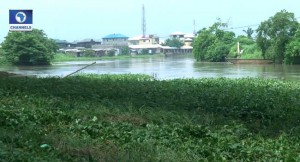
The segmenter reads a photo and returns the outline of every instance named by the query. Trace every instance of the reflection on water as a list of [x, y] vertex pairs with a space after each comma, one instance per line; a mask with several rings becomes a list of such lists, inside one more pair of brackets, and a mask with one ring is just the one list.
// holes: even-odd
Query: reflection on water
[[[160, 79], [187, 78], [196, 78], [219, 77], [235, 78], [252, 77], [266, 78], [285, 79], [300, 80], [300, 66], [298, 65], [247, 65], [238, 65], [227, 63], [209, 63], [197, 62], [191, 57], [167, 57], [165, 58], [147, 58], [143, 59], [137, 58], [122, 60], [96, 61], [96, 64], [80, 72], [81, 73], [106, 74], [123, 74], [127, 73], [136, 74], [142, 74], [155, 75]], [[5, 71], [28, 75], [36, 75], [41, 77], [52, 76], [57, 76], [61, 77], [71, 73], [95, 61], [73, 61], [71, 62], [60, 62], [50, 66], [4, 66], [0, 67], [0, 71]]]

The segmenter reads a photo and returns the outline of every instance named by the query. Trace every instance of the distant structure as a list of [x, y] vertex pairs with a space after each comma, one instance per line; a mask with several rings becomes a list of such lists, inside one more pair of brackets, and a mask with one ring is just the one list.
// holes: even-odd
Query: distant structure
[[193, 24], [194, 28], [193, 34], [196, 35], [196, 28], [195, 30], [196, 26], [196, 23], [194, 18]]
[[145, 8], [143, 4], [142, 9], [142, 27], [143, 37], [147, 36], [146, 35], [146, 23], [145, 12]]

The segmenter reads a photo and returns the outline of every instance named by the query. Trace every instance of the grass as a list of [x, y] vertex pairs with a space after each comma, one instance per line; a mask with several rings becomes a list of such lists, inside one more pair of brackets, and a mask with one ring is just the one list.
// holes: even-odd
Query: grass
[[300, 131], [299, 121], [300, 115], [300, 83], [289, 81], [250, 79], [180, 79], [164, 81], [159, 81], [149, 76], [143, 75], [85, 75], [66, 78], [0, 78], [0, 161], [299, 161]]
[[55, 55], [53, 62], [73, 61], [84, 61], [101, 60], [105, 60], [120, 59], [137, 58], [142, 58], [157, 57], [161, 57], [165, 56], [163, 54], [143, 55], [132, 55], [134, 56], [128, 55], [111, 56], [93, 57], [76, 57], [73, 55], [59, 53]]

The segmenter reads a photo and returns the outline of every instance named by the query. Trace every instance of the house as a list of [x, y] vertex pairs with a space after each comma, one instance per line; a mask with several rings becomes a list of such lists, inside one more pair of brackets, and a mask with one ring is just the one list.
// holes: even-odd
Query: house
[[181, 40], [185, 40], [184, 39], [185, 34], [181, 32], [175, 32], [171, 34], [170, 35], [171, 38], [176, 38]]
[[70, 47], [70, 44], [72, 44], [65, 40], [55, 39], [54, 39], [54, 41], [59, 48], [60, 49], [64, 49]]
[[92, 39], [86, 39], [76, 42], [76, 47], [93, 48], [91, 47], [94, 45], [100, 45], [101, 43], [101, 41]]
[[189, 34], [185, 34], [184, 37], [184, 43], [185, 45], [183, 46], [192, 46], [192, 43], [195, 37], [195, 35], [190, 33]]
[[160, 53], [160, 50], [162, 46], [159, 44], [146, 44], [142, 45], [129, 45], [129, 47], [132, 55], [133, 54], [141, 54], [145, 51], [147, 52], [145, 53], [151, 54]]
[[127, 46], [128, 44], [128, 38], [130, 38], [126, 36], [121, 34], [111, 34], [109, 35], [108, 35], [102, 38], [103, 42], [103, 45], [108, 45], [123, 46]]
[[109, 53], [111, 51], [115, 51], [115, 55], [121, 54], [123, 49], [126, 47], [128, 47], [128, 37], [122, 34], [111, 34], [102, 38], [102, 44], [98, 45], [93, 45], [92, 48], [95, 52], [96, 50], [96, 54], [100, 56], [100, 55], [104, 55]]
[[140, 35], [141, 36], [136, 36], [128, 39], [128, 44], [131, 51], [131, 53], [139, 54], [145, 52], [151, 54], [156, 53], [160, 53], [161, 44], [160, 46], [159, 41], [159, 37], [155, 36], [156, 35], [151, 35], [144, 37]]
[[158, 37], [154, 35], [149, 35], [148, 37], [144, 37], [140, 35], [141, 36], [136, 36], [128, 39], [128, 45], [147, 45], [147, 44], [151, 45], [155, 44], [159, 44], [159, 37]]

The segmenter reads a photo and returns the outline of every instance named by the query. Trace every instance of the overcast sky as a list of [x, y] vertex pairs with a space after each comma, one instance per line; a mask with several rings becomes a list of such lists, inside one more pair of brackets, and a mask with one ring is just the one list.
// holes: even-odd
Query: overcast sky
[[[130, 37], [142, 34], [141, 26], [142, 14], [142, 5], [145, 5], [146, 14], [147, 34], [156, 34], [161, 37], [165, 38], [171, 33], [177, 31], [188, 33], [193, 33], [193, 20], [196, 20], [196, 30], [209, 26], [216, 21], [216, 18], [220, 18], [225, 22], [229, 22], [230, 27], [237, 27], [258, 24], [283, 9], [295, 13], [295, 17], [300, 17], [300, 4], [299, 0], [208, 0], [0, 0], [0, 42], [7, 35], [9, 22], [9, 9], [33, 9], [33, 27], [44, 30], [49, 37], [71, 41], [89, 38], [100, 39], [106, 35], [114, 33], [120, 33]], [[234, 32], [241, 34], [243, 29], [235, 29]]]

